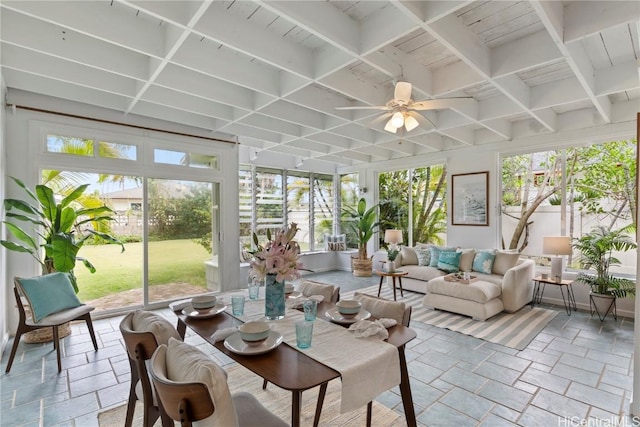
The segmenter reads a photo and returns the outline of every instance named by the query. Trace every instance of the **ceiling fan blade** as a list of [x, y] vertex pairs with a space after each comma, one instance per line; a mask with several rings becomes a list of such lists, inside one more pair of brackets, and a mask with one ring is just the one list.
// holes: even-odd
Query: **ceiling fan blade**
[[387, 120], [391, 117], [393, 113], [391, 112], [387, 112], [389, 113], [384, 113], [376, 118], [369, 122], [368, 127], [373, 128], [377, 128], [383, 122]]
[[412, 104], [407, 107], [413, 110], [432, 110], [452, 108], [461, 107], [468, 105], [473, 102], [473, 98], [469, 97], [464, 97], [460, 98], [451, 98], [433, 99], [413, 102]]
[[411, 83], [398, 81], [396, 84], [394, 94], [394, 100], [398, 103], [402, 104], [406, 104], [410, 101], [411, 97], [412, 87]]
[[407, 115], [408, 115], [416, 120], [420, 125], [420, 127], [429, 130], [429, 129], [433, 129], [436, 127], [434, 123], [429, 119], [422, 115], [414, 111], [407, 111]]
[[386, 106], [347, 106], [343, 107], [335, 107], [336, 110], [388, 110], [390, 109]]

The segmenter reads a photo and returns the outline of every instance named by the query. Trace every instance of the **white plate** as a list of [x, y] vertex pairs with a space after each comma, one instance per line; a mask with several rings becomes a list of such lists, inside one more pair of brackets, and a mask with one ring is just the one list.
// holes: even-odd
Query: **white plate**
[[361, 308], [358, 314], [352, 317], [348, 318], [344, 317], [343, 315], [339, 313], [337, 307], [333, 307], [335, 308], [330, 309], [325, 312], [325, 316], [335, 323], [345, 324], [349, 324], [354, 323], [358, 321], [367, 319], [371, 317], [371, 313], [366, 310]]
[[301, 294], [303, 293], [296, 291], [294, 291], [288, 294], [285, 294], [285, 297], [288, 298], [297, 298], [303, 295]]
[[281, 334], [272, 330], [266, 340], [260, 344], [252, 347], [242, 340], [239, 332], [231, 335], [225, 339], [224, 344], [225, 347], [232, 352], [243, 355], [256, 355], [265, 353], [274, 349], [283, 342], [283, 338]]
[[228, 307], [224, 304], [218, 303], [208, 312], [202, 314], [197, 311], [190, 305], [183, 309], [182, 313], [188, 317], [198, 319], [203, 319], [212, 317], [217, 315], [223, 312]]

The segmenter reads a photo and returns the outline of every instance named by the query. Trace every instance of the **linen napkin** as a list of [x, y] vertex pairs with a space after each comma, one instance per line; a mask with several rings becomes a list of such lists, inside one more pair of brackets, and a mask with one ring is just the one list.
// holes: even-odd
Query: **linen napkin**
[[187, 299], [173, 302], [169, 304], [169, 307], [172, 311], [177, 312], [182, 310], [187, 307], [191, 306], [191, 298]]
[[214, 333], [211, 337], [214, 341], [215, 342], [223, 341], [224, 339], [238, 331], [238, 327], [229, 327], [231, 328], [226, 328], [217, 330]]
[[286, 304], [287, 308], [296, 309], [296, 308], [300, 308], [303, 306], [303, 302], [307, 300], [314, 300], [318, 302], [319, 303], [323, 301], [324, 297], [321, 295], [314, 295], [307, 297], [289, 298], [286, 302]]
[[358, 338], [373, 337], [383, 340], [387, 339], [389, 335], [384, 323], [378, 320], [373, 321], [365, 320], [361, 320], [351, 325], [348, 330], [354, 333], [354, 336]]

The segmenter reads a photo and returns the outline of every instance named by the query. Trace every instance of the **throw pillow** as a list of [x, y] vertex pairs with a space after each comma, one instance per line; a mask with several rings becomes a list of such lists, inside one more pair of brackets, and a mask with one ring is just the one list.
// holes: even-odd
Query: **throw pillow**
[[468, 272], [472, 271], [473, 262], [475, 255], [475, 249], [462, 249], [460, 259], [459, 269], [464, 272]]
[[450, 273], [459, 272], [459, 267], [461, 252], [453, 251], [442, 251], [439, 256], [437, 268], [446, 272]]
[[32, 278], [17, 278], [17, 282], [22, 293], [28, 301], [31, 309], [33, 321], [37, 323], [47, 316], [61, 311], [82, 305], [76, 295], [67, 273], [57, 272]]
[[399, 255], [401, 261], [401, 265], [418, 265], [419, 261], [416, 253], [413, 248], [402, 246]]
[[430, 264], [431, 256], [431, 252], [429, 248], [421, 247], [415, 247], [414, 250], [417, 257], [417, 265], [422, 266], [429, 266]]
[[202, 425], [238, 426], [237, 416], [232, 398], [227, 383], [226, 376], [223, 369], [216, 364], [210, 357], [195, 347], [172, 338], [167, 345], [166, 359], [167, 375], [168, 379], [179, 382], [197, 382], [204, 383], [208, 388], [212, 399], [215, 405], [215, 410], [211, 417], [201, 421]]
[[133, 330], [143, 332], [151, 332], [154, 336], [158, 345], [167, 344], [170, 338], [181, 339], [175, 327], [165, 318], [155, 313], [143, 310], [136, 310], [132, 316], [131, 323]]
[[518, 252], [497, 251], [493, 265], [492, 270], [494, 274], [504, 275], [507, 271], [516, 265], [520, 255]]
[[430, 250], [430, 261], [428, 265], [431, 267], [438, 267], [438, 261], [440, 254], [440, 252], [445, 251], [453, 251], [456, 249], [453, 247], [446, 247], [436, 246], [434, 245], [429, 248]]
[[377, 318], [388, 318], [396, 320], [398, 324], [403, 324], [403, 318], [406, 307], [405, 303], [386, 300], [369, 295], [356, 292], [354, 295], [354, 299], [360, 301], [365, 309], [371, 313], [371, 315]]
[[491, 274], [492, 270], [493, 263], [495, 258], [495, 252], [492, 250], [478, 250], [475, 254], [472, 266], [472, 270], [480, 273], [487, 274]]

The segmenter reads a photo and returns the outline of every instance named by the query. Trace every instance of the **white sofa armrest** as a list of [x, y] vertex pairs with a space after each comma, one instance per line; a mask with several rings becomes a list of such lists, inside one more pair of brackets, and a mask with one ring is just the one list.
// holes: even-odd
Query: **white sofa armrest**
[[529, 259], [520, 259], [517, 265], [508, 270], [503, 277], [502, 286], [502, 299], [505, 311], [512, 313], [518, 310], [531, 301], [533, 294], [533, 281], [535, 266], [534, 261]]

